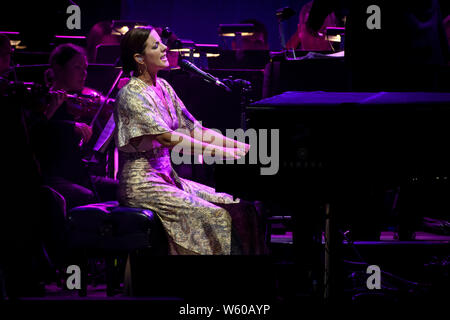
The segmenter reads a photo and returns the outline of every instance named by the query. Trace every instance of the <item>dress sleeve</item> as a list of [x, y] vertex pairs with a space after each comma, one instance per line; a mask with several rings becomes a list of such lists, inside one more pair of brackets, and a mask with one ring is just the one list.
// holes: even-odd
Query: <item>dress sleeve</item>
[[131, 139], [146, 135], [158, 135], [163, 133], [172, 131], [162, 118], [157, 106], [153, 100], [147, 99], [135, 86], [129, 85], [131, 86], [126, 86], [120, 90], [114, 107], [114, 117], [116, 126], [116, 130], [115, 134], [116, 144], [118, 148], [123, 148], [129, 144]]
[[195, 119], [193, 115], [189, 112], [182, 101], [178, 96], [175, 91], [165, 79], [160, 78], [162, 82], [170, 94], [173, 104], [176, 109], [178, 117], [179, 123], [179, 129], [186, 129], [190, 131], [194, 130], [194, 128], [202, 128], [201, 123]]

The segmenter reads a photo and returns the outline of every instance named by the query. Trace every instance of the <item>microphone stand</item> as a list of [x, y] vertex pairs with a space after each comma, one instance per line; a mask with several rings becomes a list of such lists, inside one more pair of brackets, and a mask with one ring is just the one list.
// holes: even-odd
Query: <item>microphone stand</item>
[[252, 87], [251, 82], [245, 80], [239, 79], [233, 79], [230, 78], [221, 80], [224, 84], [231, 88], [231, 91], [238, 91], [240, 100], [240, 112], [241, 114], [240, 125], [243, 130], [246, 130], [246, 125], [247, 121], [246, 116], [246, 110], [249, 105], [252, 101], [250, 94], [252, 91]]
[[180, 57], [179, 60], [178, 64], [182, 69], [191, 73], [199, 75], [199, 76], [207, 82], [210, 83], [214, 84], [222, 88], [228, 92], [231, 92], [231, 89], [217, 78], [210, 74], [202, 70], [195, 65], [191, 62]]
[[232, 79], [231, 77], [227, 79], [220, 79], [202, 70], [201, 70], [189, 61], [185, 60], [180, 57], [178, 64], [184, 70], [194, 74], [200, 75], [206, 82], [214, 84], [219, 87], [230, 93], [239, 89], [241, 115], [240, 124], [242, 129], [245, 129], [246, 125], [246, 109], [248, 105], [251, 101], [249, 94], [252, 89], [251, 83], [248, 81], [240, 79]]

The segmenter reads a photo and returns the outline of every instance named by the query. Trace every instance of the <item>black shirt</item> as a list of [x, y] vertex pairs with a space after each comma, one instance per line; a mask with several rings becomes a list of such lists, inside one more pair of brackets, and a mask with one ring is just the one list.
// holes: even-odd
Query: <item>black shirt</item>
[[78, 184], [85, 185], [87, 176], [82, 160], [82, 152], [79, 145], [82, 138], [75, 133], [75, 117], [68, 112], [68, 104], [72, 102], [65, 101], [59, 108], [49, 121], [44, 116], [34, 127], [33, 134], [33, 138], [37, 156], [41, 166], [41, 169], [44, 179], [54, 177], [61, 177]]

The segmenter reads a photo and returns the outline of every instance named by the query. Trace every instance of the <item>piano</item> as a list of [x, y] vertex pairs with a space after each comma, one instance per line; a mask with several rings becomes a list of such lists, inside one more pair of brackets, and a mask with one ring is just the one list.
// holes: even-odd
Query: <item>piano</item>
[[397, 185], [412, 176], [438, 175], [446, 176], [449, 171], [450, 159], [447, 147], [450, 136], [450, 127], [448, 123], [450, 107], [450, 93], [420, 92], [297, 92], [291, 91], [255, 102], [246, 108], [246, 129], [256, 129], [279, 130], [279, 169], [276, 175], [260, 175], [260, 169], [265, 166], [261, 163], [249, 164], [249, 154], [244, 164], [229, 164], [215, 165], [216, 191], [231, 193], [238, 197], [250, 199], [279, 199], [284, 201], [302, 192], [314, 193], [329, 197], [346, 187], [361, 184]]
[[[407, 221], [417, 218], [423, 208], [416, 201], [424, 195], [421, 191], [430, 187], [424, 184], [423, 189], [414, 189], [414, 185], [425, 177], [446, 182], [449, 191], [450, 154], [447, 149], [450, 138], [450, 93], [416, 92], [297, 92], [291, 91], [255, 102], [246, 108], [246, 129], [279, 129], [279, 171], [272, 175], [261, 175], [260, 169], [266, 166], [258, 160], [256, 164], [250, 164], [249, 153], [244, 164], [223, 164], [215, 166], [216, 191], [229, 193], [240, 198], [282, 204], [292, 212], [293, 250], [298, 272], [312, 283], [322, 283], [324, 300], [328, 300], [341, 296], [345, 277], [342, 253], [343, 233], [349, 229], [352, 240], [378, 240], [381, 230], [385, 191], [391, 187], [400, 187], [403, 195], [402, 211]], [[322, 242], [322, 231], [325, 235], [325, 251]], [[428, 210], [431, 204], [424, 203]]]

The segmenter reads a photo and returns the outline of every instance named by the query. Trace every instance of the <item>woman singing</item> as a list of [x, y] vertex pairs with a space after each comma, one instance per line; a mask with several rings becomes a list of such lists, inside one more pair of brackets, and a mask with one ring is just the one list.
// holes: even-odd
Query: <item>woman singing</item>
[[[162, 42], [159, 35], [153, 27], [131, 29], [122, 39], [121, 44], [123, 69], [125, 73], [131, 72], [131, 79], [118, 93], [114, 113], [116, 125], [116, 144], [120, 151], [119, 192], [119, 200], [122, 205], [149, 209], [158, 215], [167, 233], [170, 254], [228, 255], [233, 254], [264, 254], [264, 237], [258, 214], [253, 205], [243, 201], [235, 200], [229, 194], [217, 193], [213, 188], [178, 177], [171, 165], [170, 151], [176, 145], [185, 150], [201, 153], [207, 148], [218, 157], [237, 159], [247, 153], [250, 146], [241, 142], [229, 139], [200, 125], [188, 111], [168, 82], [157, 76], [158, 71], [168, 67], [167, 48]], [[233, 147], [223, 147], [223, 140]], [[195, 137], [214, 137], [208, 140]]]

